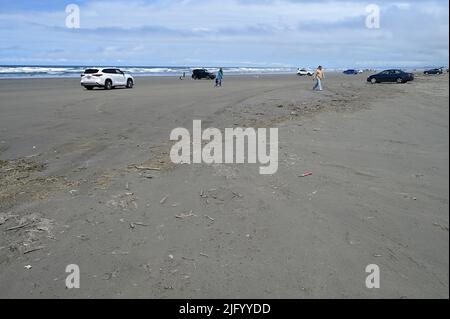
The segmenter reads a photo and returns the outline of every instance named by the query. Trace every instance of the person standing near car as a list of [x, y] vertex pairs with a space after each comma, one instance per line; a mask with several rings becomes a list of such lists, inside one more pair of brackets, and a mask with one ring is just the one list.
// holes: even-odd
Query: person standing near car
[[222, 86], [223, 74], [223, 70], [221, 67], [216, 76], [216, 82], [215, 87], [220, 87]]
[[314, 74], [315, 86], [314, 84], [313, 90], [316, 91], [316, 90], [321, 91], [323, 90], [322, 83], [324, 76], [323, 68], [322, 66], [318, 66], [318, 67]]

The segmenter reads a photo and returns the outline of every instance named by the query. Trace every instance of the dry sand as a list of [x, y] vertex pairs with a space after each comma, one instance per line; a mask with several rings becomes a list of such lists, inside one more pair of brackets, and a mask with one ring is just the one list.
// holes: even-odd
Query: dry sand
[[[449, 164], [449, 75], [430, 77], [418, 76], [415, 82], [404, 85], [391, 84], [369, 85], [364, 81], [367, 74], [354, 77], [332, 74], [325, 80], [325, 92], [311, 92], [312, 79], [292, 76], [228, 77], [221, 89], [214, 89], [212, 82], [158, 78], [141, 78], [134, 90], [82, 91], [77, 79], [1, 80], [0, 89], [0, 297], [45, 298], [369, 298], [448, 298], [449, 244]], [[170, 131], [176, 127], [191, 128], [193, 119], [201, 119], [205, 127], [263, 126], [280, 128], [280, 168], [274, 176], [260, 176], [257, 165], [214, 165], [174, 166], [168, 159]], [[65, 269], [68, 264], [78, 264], [81, 270], [81, 289], [65, 289]], [[381, 271], [381, 289], [368, 290], [365, 286], [367, 264], [378, 264]], [[141, 171], [135, 165], [158, 167], [159, 171]], [[310, 177], [297, 177], [307, 171], [313, 172]]]

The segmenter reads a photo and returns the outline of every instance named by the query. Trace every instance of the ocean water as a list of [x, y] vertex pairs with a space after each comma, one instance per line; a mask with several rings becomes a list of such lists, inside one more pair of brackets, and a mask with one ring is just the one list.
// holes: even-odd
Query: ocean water
[[[11, 78], [57, 78], [62, 77], [64, 78], [79, 77], [84, 70], [93, 66], [23, 66], [17, 65], [15, 66], [0, 66], [0, 79]], [[193, 70], [202, 67], [131, 67], [119, 67], [121, 70], [130, 72], [135, 76], [180, 76], [185, 72], [187, 77], [191, 76]], [[223, 68], [225, 73], [231, 75], [252, 75], [275, 74], [295, 74], [297, 68], [279, 67], [281, 68], [239, 67], [229, 67], [227, 68]], [[216, 72], [219, 68], [210, 67], [206, 67], [206, 69], [212, 72]]]

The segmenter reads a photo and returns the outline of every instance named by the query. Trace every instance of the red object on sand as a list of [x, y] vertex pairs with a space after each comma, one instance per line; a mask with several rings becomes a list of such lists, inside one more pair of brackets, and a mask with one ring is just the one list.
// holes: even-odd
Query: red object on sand
[[313, 173], [311, 172], [307, 172], [302, 175], [300, 176], [303, 177], [307, 177], [313, 175]]

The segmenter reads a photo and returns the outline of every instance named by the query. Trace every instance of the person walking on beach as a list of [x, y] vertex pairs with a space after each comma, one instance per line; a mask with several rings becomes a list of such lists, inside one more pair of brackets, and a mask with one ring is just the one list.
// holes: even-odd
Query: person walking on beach
[[322, 66], [318, 66], [318, 67], [314, 74], [315, 86], [314, 84], [313, 90], [316, 91], [316, 90], [321, 91], [323, 90], [322, 83], [324, 76], [323, 68]]
[[221, 67], [216, 76], [216, 82], [215, 87], [220, 87], [222, 86], [223, 74], [223, 70]]

